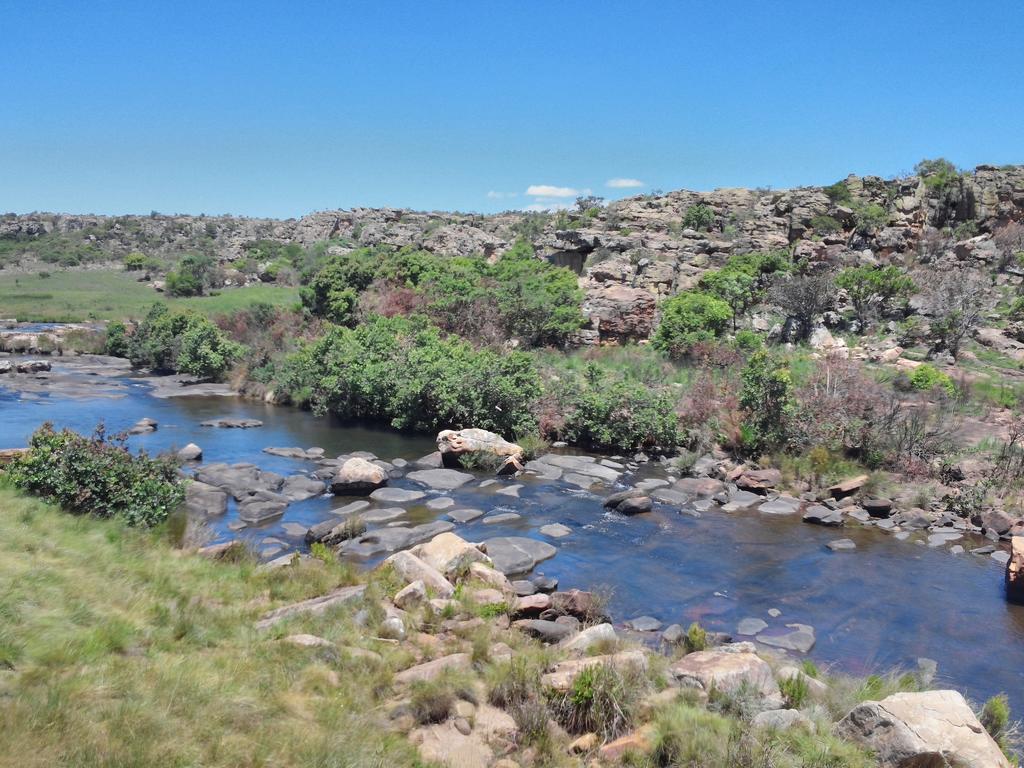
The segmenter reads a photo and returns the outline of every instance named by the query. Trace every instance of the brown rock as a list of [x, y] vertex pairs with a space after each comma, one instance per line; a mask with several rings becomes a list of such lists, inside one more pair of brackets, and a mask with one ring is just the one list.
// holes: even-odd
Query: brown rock
[[867, 482], [870, 476], [863, 474], [844, 480], [829, 487], [828, 492], [834, 498], [842, 498], [852, 494], [861, 489]]
[[759, 470], [745, 470], [735, 480], [737, 487], [743, 490], [751, 491], [757, 493], [763, 493], [777, 486], [781, 481], [781, 471], [777, 469], [763, 469]]
[[1010, 558], [1007, 562], [1005, 574], [1006, 596], [1009, 601], [1016, 603], [1024, 604], [1024, 536], [1014, 536], [1011, 540]]
[[606, 744], [600, 748], [599, 753], [601, 759], [610, 762], [620, 761], [626, 754], [631, 752], [645, 754], [652, 750], [654, 730], [653, 726], [648, 724], [633, 732]]
[[338, 470], [331, 482], [331, 492], [337, 495], [367, 495], [386, 484], [389, 479], [384, 469], [360, 457], [354, 457], [347, 460]]

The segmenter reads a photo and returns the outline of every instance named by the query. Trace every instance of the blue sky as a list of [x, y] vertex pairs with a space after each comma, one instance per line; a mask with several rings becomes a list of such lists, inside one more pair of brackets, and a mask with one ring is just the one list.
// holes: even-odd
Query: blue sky
[[[961, 166], [1024, 162], [1024, 89], [1019, 56], [1024, 46], [1024, 2], [1015, 1], [789, 2], [383, 2], [61, 2], [0, 0], [5, 35], [0, 63], [0, 210], [117, 213], [179, 212], [293, 217], [326, 208], [387, 205], [486, 212], [571, 201], [575, 190], [614, 198], [647, 190], [829, 183], [851, 172], [889, 176], [907, 172], [921, 157], [946, 156]], [[612, 179], [635, 180], [640, 186], [607, 186]]]

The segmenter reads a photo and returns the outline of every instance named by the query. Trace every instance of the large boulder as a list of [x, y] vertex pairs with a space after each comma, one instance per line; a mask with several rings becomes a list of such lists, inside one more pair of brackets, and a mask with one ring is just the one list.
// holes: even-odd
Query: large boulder
[[437, 444], [444, 467], [460, 466], [460, 456], [472, 453], [485, 453], [500, 459], [508, 457], [522, 457], [523, 449], [516, 444], [508, 441], [497, 434], [483, 429], [470, 428], [459, 430], [442, 430], [437, 437]]
[[1011, 540], [1011, 547], [1010, 556], [1006, 563], [1005, 580], [1007, 599], [1012, 602], [1024, 604], [1024, 536], [1014, 536]]
[[448, 578], [457, 577], [468, 572], [471, 564], [477, 562], [491, 564], [491, 559], [475, 545], [450, 532], [445, 532], [434, 537], [429, 541], [414, 547], [411, 552]]
[[745, 690], [760, 697], [767, 703], [778, 704], [782, 699], [771, 668], [768, 663], [752, 652], [744, 651], [708, 650], [695, 652], [685, 656], [670, 667], [669, 672], [683, 684], [709, 691], [713, 688], [728, 694]]
[[407, 585], [418, 582], [423, 583], [426, 590], [442, 598], [449, 598], [454, 594], [455, 588], [437, 569], [412, 553], [407, 551], [402, 551], [390, 556], [384, 561], [384, 565], [392, 567], [395, 572]]
[[861, 744], [872, 751], [882, 768], [941, 768], [949, 765], [958, 768], [1009, 768], [1010, 764], [996, 743], [986, 731], [961, 695], [956, 691], [941, 690], [913, 693], [897, 693], [879, 701], [862, 702], [835, 726], [838, 735]]
[[348, 459], [338, 470], [331, 482], [331, 492], [336, 495], [367, 495], [387, 484], [388, 478], [387, 472], [381, 467], [363, 458], [354, 457]]

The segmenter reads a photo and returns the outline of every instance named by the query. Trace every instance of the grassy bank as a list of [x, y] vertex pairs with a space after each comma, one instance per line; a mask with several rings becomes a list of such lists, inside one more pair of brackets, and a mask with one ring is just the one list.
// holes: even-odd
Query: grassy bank
[[[352, 663], [344, 651], [328, 654], [294, 647], [252, 629], [253, 621], [271, 604], [320, 594], [353, 577], [337, 564], [267, 573], [248, 563], [226, 564], [180, 555], [153, 534], [126, 529], [119, 523], [73, 517], [7, 489], [0, 491], [0, 638], [0, 765], [37, 766], [403, 766], [416, 764], [412, 748], [401, 738], [387, 735], [379, 723], [376, 693], [388, 682], [387, 664]], [[294, 631], [314, 631], [343, 647], [356, 639], [348, 617], [326, 616], [290, 627]]]
[[298, 302], [298, 290], [293, 287], [263, 285], [234, 289], [225, 289], [215, 296], [169, 299], [157, 293], [149, 286], [137, 281], [136, 274], [118, 270], [54, 270], [45, 277], [35, 274], [0, 273], [0, 317], [16, 317], [20, 321], [43, 322], [80, 322], [92, 320], [140, 319], [155, 301], [164, 300], [173, 308], [191, 308], [208, 316], [231, 313], [257, 302], [267, 303], [276, 306], [290, 306]]

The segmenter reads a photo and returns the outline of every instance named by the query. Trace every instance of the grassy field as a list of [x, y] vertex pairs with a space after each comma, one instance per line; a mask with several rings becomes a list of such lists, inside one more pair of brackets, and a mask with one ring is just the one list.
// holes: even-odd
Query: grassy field
[[372, 644], [383, 662], [353, 661], [343, 648], [362, 642], [347, 612], [291, 622], [288, 632], [314, 632], [335, 642], [340, 650], [304, 649], [279, 641], [280, 632], [255, 632], [253, 622], [268, 606], [319, 594], [353, 579], [351, 572], [336, 563], [264, 573], [250, 563], [224, 564], [182, 555], [152, 535], [131, 530], [118, 523], [76, 518], [0, 487], [0, 656], [0, 766], [337, 766], [416, 766], [413, 747], [383, 727], [378, 694], [387, 688], [395, 650], [382, 643]]
[[263, 302], [279, 306], [288, 306], [298, 301], [298, 290], [292, 287], [264, 285], [235, 289], [224, 289], [219, 295], [194, 298], [167, 299], [146, 285], [137, 282], [134, 274], [118, 270], [54, 270], [45, 278], [35, 274], [0, 273], [0, 317], [37, 322], [79, 322], [93, 320], [137, 319], [142, 317], [155, 301], [165, 300], [173, 307], [189, 307], [210, 316], [243, 308], [255, 302]]

